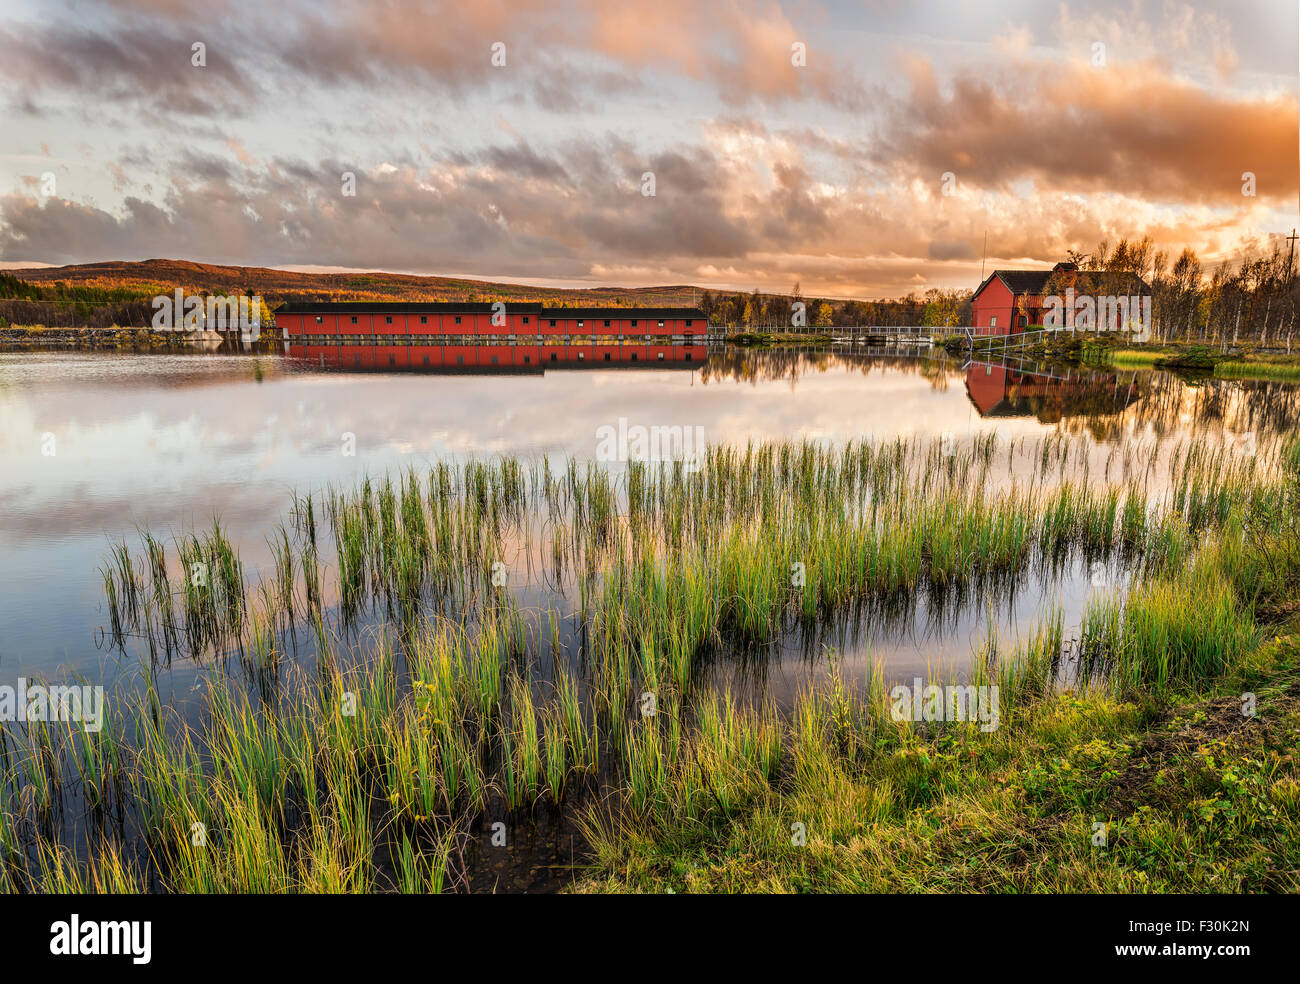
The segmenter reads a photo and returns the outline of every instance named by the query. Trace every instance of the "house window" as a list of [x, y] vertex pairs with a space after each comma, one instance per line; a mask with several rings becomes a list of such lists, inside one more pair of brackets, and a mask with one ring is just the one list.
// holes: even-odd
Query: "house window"
[[607, 353], [604, 353], [604, 360], [606, 361], [610, 361], [611, 359], [611, 355], [609, 352], [605, 352]]
[[358, 317], [356, 316], [352, 316], [351, 319], [351, 324], [358, 324]]
[[455, 316], [454, 323], [458, 325], [462, 324], [462, 316]]
[[550, 356], [550, 361], [554, 362], [557, 361], [557, 354], [555, 353], [551, 353]]
[[427, 316], [421, 316], [420, 319], [420, 324], [427, 324], [428, 322]]
[[607, 328], [610, 327], [611, 323], [612, 322], [608, 319], [604, 319], [603, 326]]
[[549, 322], [549, 326], [553, 328], [556, 327], [557, 323], [555, 319], [550, 319]]
[[692, 320], [689, 319], [685, 321], [685, 326], [687, 327], [691, 327], [693, 323]]
[[989, 327], [994, 328], [992, 327], [997, 327], [997, 316], [991, 316], [989, 322]]
[[634, 319], [630, 323], [633, 328], [637, 327], [638, 323], [638, 321]]
[[385, 323], [390, 325], [394, 322], [391, 316], [387, 316], [385, 319]]
[[658, 327], [662, 328], [663, 326], [664, 328], [664, 321], [659, 319], [658, 323]]
[[584, 326], [584, 322], [581, 320], [577, 320], [576, 324], [578, 328], [582, 328]]
[[317, 324], [321, 324], [323, 323], [323, 319], [321, 316], [317, 316], [315, 320]]
[[523, 360], [525, 365], [531, 364], [531, 358], [529, 355], [525, 355]]
[[660, 351], [657, 355], [657, 358], [662, 361], [664, 358], [664, 353]]
[[631, 354], [631, 361], [638, 361], [638, 354], [634, 352], [632, 353]]
[[1020, 327], [1027, 327], [1028, 323], [1028, 317], [1023, 315], [1020, 318]]
[[523, 316], [522, 321], [522, 323], [526, 325], [530, 323], [530, 321], [529, 316]]

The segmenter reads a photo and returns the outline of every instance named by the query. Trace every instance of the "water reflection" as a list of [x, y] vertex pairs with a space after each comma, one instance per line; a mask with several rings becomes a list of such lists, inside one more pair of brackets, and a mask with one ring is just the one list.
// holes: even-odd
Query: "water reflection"
[[[1192, 383], [1161, 373], [1039, 372], [1030, 367], [968, 365], [939, 351], [919, 355], [860, 349], [713, 350], [692, 346], [627, 346], [552, 352], [544, 347], [402, 348], [401, 353], [330, 346], [282, 355], [63, 353], [0, 353], [0, 678], [36, 673], [82, 673], [93, 680], [114, 678], [118, 670], [93, 643], [102, 621], [100, 567], [111, 539], [133, 538], [139, 525], [166, 538], [221, 519], [252, 576], [269, 565], [266, 537], [288, 510], [291, 492], [355, 486], [365, 476], [427, 466], [440, 459], [498, 455], [592, 459], [600, 427], [626, 417], [630, 423], [701, 426], [710, 444], [786, 438], [841, 442], [870, 434], [879, 439], [996, 432], [1004, 441], [1058, 433], [1082, 436], [1092, 447], [1100, 475], [1109, 450], [1125, 437], [1221, 439], [1225, 433], [1279, 434], [1295, 428], [1300, 389], [1289, 384], [1209, 380]], [[961, 616], [920, 632], [875, 616], [867, 634], [873, 658], [922, 663], [937, 653], [968, 654], [986, 619], [979, 603], [964, 606]], [[1078, 593], [1059, 583], [1023, 594], [1024, 603], [1000, 607], [997, 623], [1014, 630], [1059, 592]], [[814, 644], [865, 648], [861, 640], [846, 637]], [[354, 436], [355, 455], [345, 454], [345, 435]], [[42, 453], [53, 435], [56, 453]]]
[[972, 361], [965, 369], [965, 384], [970, 400], [982, 417], [1033, 417], [1043, 424], [1055, 424], [1066, 418], [1084, 416], [1092, 417], [1118, 414], [1142, 398], [1150, 384], [1149, 376], [1139, 381], [1137, 372], [1122, 374], [1097, 370]]
[[704, 345], [568, 345], [365, 345], [304, 345], [285, 342], [285, 356], [304, 368], [373, 372], [404, 371], [443, 373], [463, 372], [480, 375], [492, 373], [541, 373], [565, 369], [600, 368], [690, 368], [704, 363], [707, 351]]

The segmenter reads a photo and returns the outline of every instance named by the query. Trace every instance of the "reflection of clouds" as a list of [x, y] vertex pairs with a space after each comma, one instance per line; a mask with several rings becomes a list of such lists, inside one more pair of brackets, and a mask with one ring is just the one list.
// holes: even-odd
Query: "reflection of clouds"
[[[84, 382], [75, 401], [65, 400], [61, 391], [24, 388], [0, 402], [4, 433], [0, 454], [11, 510], [24, 508], [11, 494], [18, 486], [35, 490], [25, 501], [43, 515], [57, 514], [64, 502], [105, 520], [126, 501], [147, 521], [156, 510], [173, 523], [204, 498], [197, 491], [228, 483], [303, 489], [349, 483], [363, 471], [380, 472], [400, 461], [480, 454], [593, 456], [598, 427], [626, 418], [631, 424], [702, 427], [710, 444], [805, 434], [840, 442], [869, 432], [884, 437], [964, 428], [970, 412], [960, 391], [938, 396], [922, 376], [880, 371], [865, 385], [861, 375], [833, 369], [803, 376], [793, 389], [786, 380], [695, 385], [691, 371], [613, 371], [551, 372], [538, 376], [433, 377], [396, 375], [284, 374], [257, 385], [240, 378], [209, 387], [120, 391], [110, 383]], [[49, 428], [60, 436], [57, 460], [39, 457], [39, 435]], [[9, 529], [40, 526], [38, 516], [7, 518]], [[356, 457], [342, 456], [342, 436], [356, 434]]]
[[[634, 369], [557, 371], [525, 376], [428, 376], [263, 370], [263, 382], [256, 382], [245, 359], [141, 356], [137, 361], [77, 356], [63, 360], [44, 357], [45, 379], [24, 365], [0, 359], [0, 655], [35, 668], [45, 659], [98, 659], [87, 647], [88, 627], [98, 622], [99, 570], [110, 538], [135, 539], [135, 525], [147, 526], [166, 538], [219, 518], [237, 544], [249, 573], [270, 560], [265, 537], [288, 513], [291, 492], [354, 486], [364, 477], [413, 468], [419, 472], [441, 456], [503, 455], [593, 458], [601, 425], [702, 427], [710, 444], [804, 436], [832, 444], [870, 435], [879, 440], [952, 432], [960, 438], [994, 429], [1004, 438], [1033, 437], [1050, 430], [1032, 418], [980, 420], [961, 385], [939, 389], [922, 373], [878, 366], [868, 375], [840, 363], [802, 371], [796, 379], [716, 376], [704, 385], [697, 370]], [[60, 435], [57, 458], [41, 458], [38, 438], [47, 429]], [[343, 433], [356, 434], [356, 457], [341, 454]], [[1169, 398], [1168, 428], [1186, 404]], [[1103, 464], [1109, 448], [1094, 449], [1094, 466]]]

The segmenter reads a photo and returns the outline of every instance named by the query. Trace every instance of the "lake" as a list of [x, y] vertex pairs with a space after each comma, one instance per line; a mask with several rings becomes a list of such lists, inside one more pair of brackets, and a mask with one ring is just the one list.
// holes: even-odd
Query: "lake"
[[[1183, 381], [1171, 375], [1093, 370], [1018, 371], [999, 365], [971, 365], [940, 355], [861, 354], [848, 350], [704, 350], [695, 346], [693, 362], [548, 367], [524, 372], [477, 370], [441, 372], [365, 370], [285, 355], [0, 353], [0, 676], [9, 681], [23, 675], [78, 676], [112, 685], [123, 670], [103, 645], [104, 601], [100, 570], [111, 544], [146, 527], [165, 538], [221, 521], [250, 571], [268, 564], [267, 535], [288, 513], [293, 493], [355, 487], [363, 478], [477, 456], [592, 460], [602, 427], [678, 426], [696, 429], [710, 445], [801, 439], [838, 445], [849, 440], [950, 437], [957, 442], [991, 431], [1008, 443], [1064, 433], [1085, 442], [1098, 469], [1121, 440], [1238, 442], [1291, 426], [1300, 390], [1278, 383]], [[940, 619], [921, 610], [837, 640], [903, 674], [967, 657], [993, 623], [1011, 638], [1026, 630], [1049, 604], [1058, 602], [1076, 616], [1093, 585], [1076, 569], [1045, 584], [1025, 583], [1014, 596], [980, 600]]]
[[[771, 441], [811, 447], [829, 464], [838, 448], [879, 451], [852, 460], [915, 464], [910, 480], [924, 495], [932, 477], [960, 495], [963, 473], [1009, 493], [1071, 483], [1126, 488], [1153, 503], [1177, 485], [1180, 463], [1248, 460], [1295, 426], [1300, 388], [1269, 382], [1184, 379], [1164, 373], [968, 362], [937, 352], [692, 347], [663, 352], [664, 358], [519, 366], [483, 353], [404, 352], [401, 365], [346, 351], [279, 354], [0, 353], [0, 685], [24, 679], [101, 684], [109, 691], [108, 717], [149, 686], [171, 710], [165, 729], [200, 725], [214, 667], [241, 688], [266, 680], [244, 655], [166, 653], [129, 630], [115, 644], [104, 574], [116, 543], [141, 558], [141, 532], [149, 531], [167, 550], [173, 596], [183, 598], [175, 551], [218, 523], [251, 585], [273, 582], [280, 526], [298, 547], [306, 542], [300, 504], [310, 495], [323, 531], [344, 504], [364, 515], [372, 499], [354, 496], [368, 480], [382, 504], [384, 482], [416, 482], [438, 529], [433, 483], [451, 476], [462, 485], [450, 529], [465, 552], [448, 595], [447, 555], [425, 549], [416, 603], [495, 633], [499, 611], [523, 620], [510, 674], [520, 659], [542, 700], [565, 678], [579, 680], [578, 702], [606, 701], [631, 681], [610, 652], [597, 656], [601, 582], [575, 574], [622, 556], [593, 528], [637, 536], [628, 503], [635, 488], [644, 514], [657, 512], [667, 525], [685, 500], [672, 505], [671, 479], [651, 493], [661, 497], [646, 513], [645, 480], [654, 473], [628, 461], [626, 442], [612, 455], [608, 435], [663, 428], [743, 455]], [[1122, 550], [1101, 563], [1076, 550], [1039, 558], [994, 579], [944, 574], [951, 587], [874, 591], [866, 603], [830, 607], [813, 618], [785, 612], [757, 641], [736, 626], [690, 652], [690, 694], [720, 693], [788, 715], [801, 693], [836, 672], [860, 689], [874, 667], [886, 681], [973, 673], [973, 660], [993, 641], [1002, 654], [1031, 637], [1058, 614], [1067, 640], [1076, 635], [1090, 598], [1123, 586], [1129, 575]], [[534, 809], [515, 825], [504, 852], [484, 848], [483, 837], [466, 835], [455, 869], [470, 890], [555, 890], [585, 855], [572, 809]], [[409, 599], [346, 605], [340, 561], [321, 533], [323, 628], [332, 637], [329, 659], [363, 664], [389, 646], [402, 657], [410, 635]], [[303, 620], [304, 567], [296, 568], [296, 621], [280, 624], [271, 673], [282, 709], [302, 696], [286, 680], [303, 678], [317, 664], [317, 636]], [[515, 463], [526, 495], [523, 521], [506, 518], [488, 553], [473, 555], [480, 505], [508, 510]], [[90, 805], [74, 786], [58, 795], [69, 798], [58, 839], [84, 858]], [[146, 820], [130, 799], [116, 835], [154, 880], [163, 875], [146, 860]], [[597, 508], [588, 466], [612, 473], [614, 515], [600, 518], [573, 510]], [[516, 803], [505, 786], [473, 813], [472, 832]], [[366, 519], [368, 563], [404, 540], [378, 537], [375, 513]], [[478, 502], [472, 489], [474, 461], [491, 461], [493, 490]], [[693, 538], [721, 543], [701, 527], [710, 502], [692, 502]], [[393, 553], [393, 570], [352, 573], [378, 593], [380, 581], [404, 562]], [[830, 516], [838, 510], [833, 491], [800, 488], [799, 495], [828, 496], [815, 511]], [[877, 485], [857, 485], [853, 509], [873, 508]], [[681, 585], [659, 595], [639, 586], [627, 598], [658, 598], [673, 606]], [[482, 585], [491, 559], [504, 595]], [[616, 779], [603, 759], [594, 788]], [[691, 460], [648, 467], [689, 470]], [[732, 621], [748, 610], [727, 600]]]

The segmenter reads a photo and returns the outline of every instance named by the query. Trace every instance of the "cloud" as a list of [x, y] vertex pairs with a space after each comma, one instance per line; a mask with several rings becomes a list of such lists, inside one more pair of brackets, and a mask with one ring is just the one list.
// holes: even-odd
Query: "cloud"
[[[926, 283], [973, 285], [988, 233], [990, 263], [1044, 265], [1100, 239], [1151, 234], [1163, 248], [1199, 247], [1206, 258], [1267, 234], [1294, 205], [1297, 99], [1293, 82], [1244, 71], [1261, 40], [1232, 36], [1241, 23], [1168, 1], [1150, 18], [1136, 1], [1024, 14], [1031, 26], [954, 12], [941, 42], [901, 30], [882, 40], [869, 32], [913, 13], [873, 7], [856, 23], [845, 9], [763, 0], [637, 4], [582, 0], [478, 0], [467, 4], [296, 2], [275, 9], [243, 0], [116, 0], [33, 23], [13, 21], [0, 30], [0, 71], [25, 147], [0, 161], [0, 260], [62, 262], [171, 256], [226, 263], [400, 270], [577, 282], [623, 277], [785, 290], [797, 278], [809, 292], [880, 295]], [[48, 144], [60, 161], [59, 200], [37, 197]], [[190, 43], [207, 40], [208, 68], [190, 66]], [[358, 175], [356, 198], [340, 195], [342, 173]], [[1257, 198], [1241, 196], [1244, 171], [1256, 176]], [[1106, 65], [1090, 63], [1091, 44], [1106, 43]], [[940, 194], [940, 175], [956, 173], [956, 193]], [[794, 43], [807, 44], [807, 65], [790, 63]], [[506, 66], [491, 63], [495, 41], [506, 44]], [[655, 174], [656, 196], [640, 194], [646, 171]], [[878, 53], [891, 43], [901, 54], [892, 65]]]
[[[688, 144], [651, 154], [618, 137], [535, 146], [516, 141], [457, 150], [429, 166], [400, 162], [357, 170], [357, 196], [341, 195], [339, 161], [275, 158], [266, 166], [190, 156], [168, 176], [168, 191], [156, 202], [130, 195], [116, 212], [66, 200], [41, 201], [27, 192], [0, 197], [0, 260], [36, 257], [55, 262], [169, 256], [242, 265], [328, 266], [594, 282], [620, 274], [649, 282], [703, 282], [733, 288], [786, 289], [798, 278], [807, 290], [839, 295], [900, 293], [927, 282], [963, 284], [974, 279], [986, 228], [992, 256], [1049, 262], [1072, 246], [1091, 245], [1137, 217], [1174, 242], [1215, 221], [1228, 242], [1244, 230], [1202, 209], [1162, 216], [1125, 196], [1097, 196], [1084, 202], [1066, 193], [1045, 192], [1026, 204], [1009, 195], [994, 198], [974, 193], [944, 197], [921, 181], [880, 190], [818, 181], [811, 158], [788, 135], [750, 128], [746, 140], [763, 166]], [[656, 173], [656, 196], [641, 195], [642, 170]]]
[[968, 241], [958, 240], [942, 241], [936, 240], [929, 244], [927, 255], [935, 260], [973, 259], [978, 255], [972, 243]]
[[1042, 188], [1087, 194], [1101, 192], [1146, 196], [1155, 200], [1242, 205], [1243, 171], [1256, 174], [1258, 197], [1273, 201], [1294, 200], [1296, 187], [1297, 101], [1294, 92], [1246, 99], [1226, 91], [1206, 88], [1168, 74], [1154, 61], [1094, 68], [1088, 64], [1022, 61], [996, 71], [960, 71], [948, 86], [939, 86], [928, 66], [911, 68], [911, 92], [893, 102], [876, 160], [928, 181], [951, 169], [963, 183], [1001, 191], [1026, 178]]
[[100, 103], [120, 103], [145, 106], [154, 111], [187, 115], [216, 116], [240, 115], [261, 94], [258, 88], [236, 62], [240, 52], [219, 43], [206, 43], [205, 66], [192, 65], [192, 45], [204, 38], [198, 33], [170, 27], [153, 27], [136, 30], [93, 31], [81, 25], [52, 19], [49, 24], [13, 26], [0, 31], [0, 72], [36, 113], [36, 97], [51, 92], [73, 93]]
[[[512, 88], [539, 107], [558, 114], [593, 109], [613, 92], [652, 88], [664, 81], [690, 80], [708, 85], [728, 104], [809, 99], [854, 106], [862, 93], [848, 64], [829, 46], [812, 45], [775, 2], [748, 0], [703, 4], [690, 0], [662, 0], [653, 4], [608, 3], [603, 0], [483, 0], [455, 5], [396, 0], [376, 4], [347, 0], [266, 10], [254, 3], [205, 5], [179, 0], [103, 4], [94, 29], [82, 18], [13, 25], [0, 34], [0, 71], [34, 112], [36, 93], [92, 94], [99, 101], [146, 105], [155, 112], [214, 117], [241, 115], [286, 93], [322, 88], [339, 91], [356, 88], [461, 95], [489, 86]], [[207, 45], [207, 69], [190, 65], [191, 44]], [[792, 44], [809, 46], [805, 66], [792, 65]], [[493, 45], [504, 45], [504, 65], [493, 60]]]

